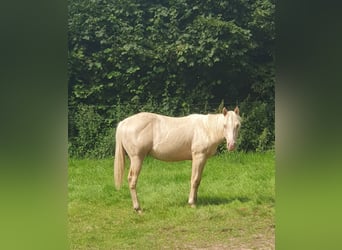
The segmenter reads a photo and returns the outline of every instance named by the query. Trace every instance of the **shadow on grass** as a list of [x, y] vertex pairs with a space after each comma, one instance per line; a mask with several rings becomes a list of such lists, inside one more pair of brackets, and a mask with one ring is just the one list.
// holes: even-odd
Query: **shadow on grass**
[[211, 196], [201, 196], [203, 197], [198, 197], [197, 206], [217, 205], [227, 204], [231, 203], [235, 201], [238, 201], [242, 203], [249, 202], [251, 199], [247, 197], [233, 197], [227, 198]]

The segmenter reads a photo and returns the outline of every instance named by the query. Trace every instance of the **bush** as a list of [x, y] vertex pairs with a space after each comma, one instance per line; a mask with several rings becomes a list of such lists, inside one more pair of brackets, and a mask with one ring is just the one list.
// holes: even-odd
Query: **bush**
[[[143, 111], [162, 113], [169, 115], [173, 115], [174, 109], [166, 111], [165, 107], [161, 108], [162, 105], [156, 102], [151, 98], [145, 104], [141, 104], [138, 100], [133, 100], [129, 103], [122, 103], [119, 97], [116, 105], [110, 108], [105, 108], [97, 107], [92, 105], [80, 104], [73, 109], [69, 109], [69, 155], [78, 158], [101, 158], [113, 156], [115, 141], [115, 128], [118, 122], [133, 114]], [[247, 151], [256, 151], [260, 152], [269, 150], [274, 148], [274, 104], [269, 104], [259, 101], [252, 101], [248, 98], [239, 105], [242, 118], [242, 125], [238, 141], [238, 150]], [[218, 146], [217, 153], [226, 152], [226, 143], [224, 142]], [[220, 113], [224, 105], [223, 101], [215, 112]], [[185, 111], [185, 109], [180, 111], [182, 116]]]
[[106, 120], [97, 112], [95, 107], [83, 104], [79, 104], [74, 110], [69, 111], [69, 149], [69, 155], [73, 157], [82, 158], [86, 157], [89, 158], [101, 158], [109, 156], [113, 154], [114, 140], [114, 130], [110, 123]]
[[240, 132], [239, 141], [238, 145], [240, 150], [247, 151], [265, 151], [274, 148], [274, 104], [269, 104], [258, 101], [249, 101], [249, 97], [243, 102], [241, 103], [240, 107], [242, 119], [242, 124]]

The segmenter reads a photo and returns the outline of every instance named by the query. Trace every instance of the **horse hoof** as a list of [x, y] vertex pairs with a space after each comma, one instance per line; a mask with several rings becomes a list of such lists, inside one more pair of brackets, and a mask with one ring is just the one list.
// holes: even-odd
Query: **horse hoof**
[[142, 214], [142, 209], [140, 208], [136, 208], [134, 209], [137, 214]]
[[196, 204], [190, 204], [188, 205], [192, 208], [196, 208]]

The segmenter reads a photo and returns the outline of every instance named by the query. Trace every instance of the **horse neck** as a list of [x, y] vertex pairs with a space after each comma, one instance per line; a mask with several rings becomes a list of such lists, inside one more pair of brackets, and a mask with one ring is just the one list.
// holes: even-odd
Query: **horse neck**
[[223, 141], [224, 137], [224, 116], [221, 114], [217, 114], [213, 115], [209, 115], [208, 118], [208, 123], [212, 136], [213, 140], [217, 143], [219, 143]]

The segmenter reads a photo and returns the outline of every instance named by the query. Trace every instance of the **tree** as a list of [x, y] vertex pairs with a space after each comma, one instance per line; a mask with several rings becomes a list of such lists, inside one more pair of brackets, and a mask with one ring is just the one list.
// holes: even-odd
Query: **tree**
[[[260, 115], [255, 117], [264, 121], [259, 123], [269, 131], [270, 137], [264, 149], [271, 147], [274, 140], [274, 3], [270, 0], [247, 1], [243, 0], [217, 1], [208, 0], [204, 1], [175, 0], [169, 1], [158, 0], [145, 2], [133, 0], [69, 0], [69, 108], [69, 139], [71, 147], [80, 148], [76, 139], [80, 137], [82, 124], [76, 124], [74, 118], [85, 104], [89, 106], [94, 117], [98, 115], [103, 119], [105, 125], [101, 125], [101, 133], [110, 134], [114, 126], [125, 116], [141, 111], [152, 111], [170, 115], [184, 115], [197, 112], [202, 113], [214, 111], [223, 99], [229, 107], [239, 104], [243, 106], [242, 113], [250, 114], [251, 103], [268, 104]], [[255, 150], [260, 143], [248, 145], [247, 140], [242, 140], [241, 149]], [[253, 140], [265, 132], [258, 129], [252, 134]], [[84, 152], [93, 150], [95, 146], [89, 146]]]

